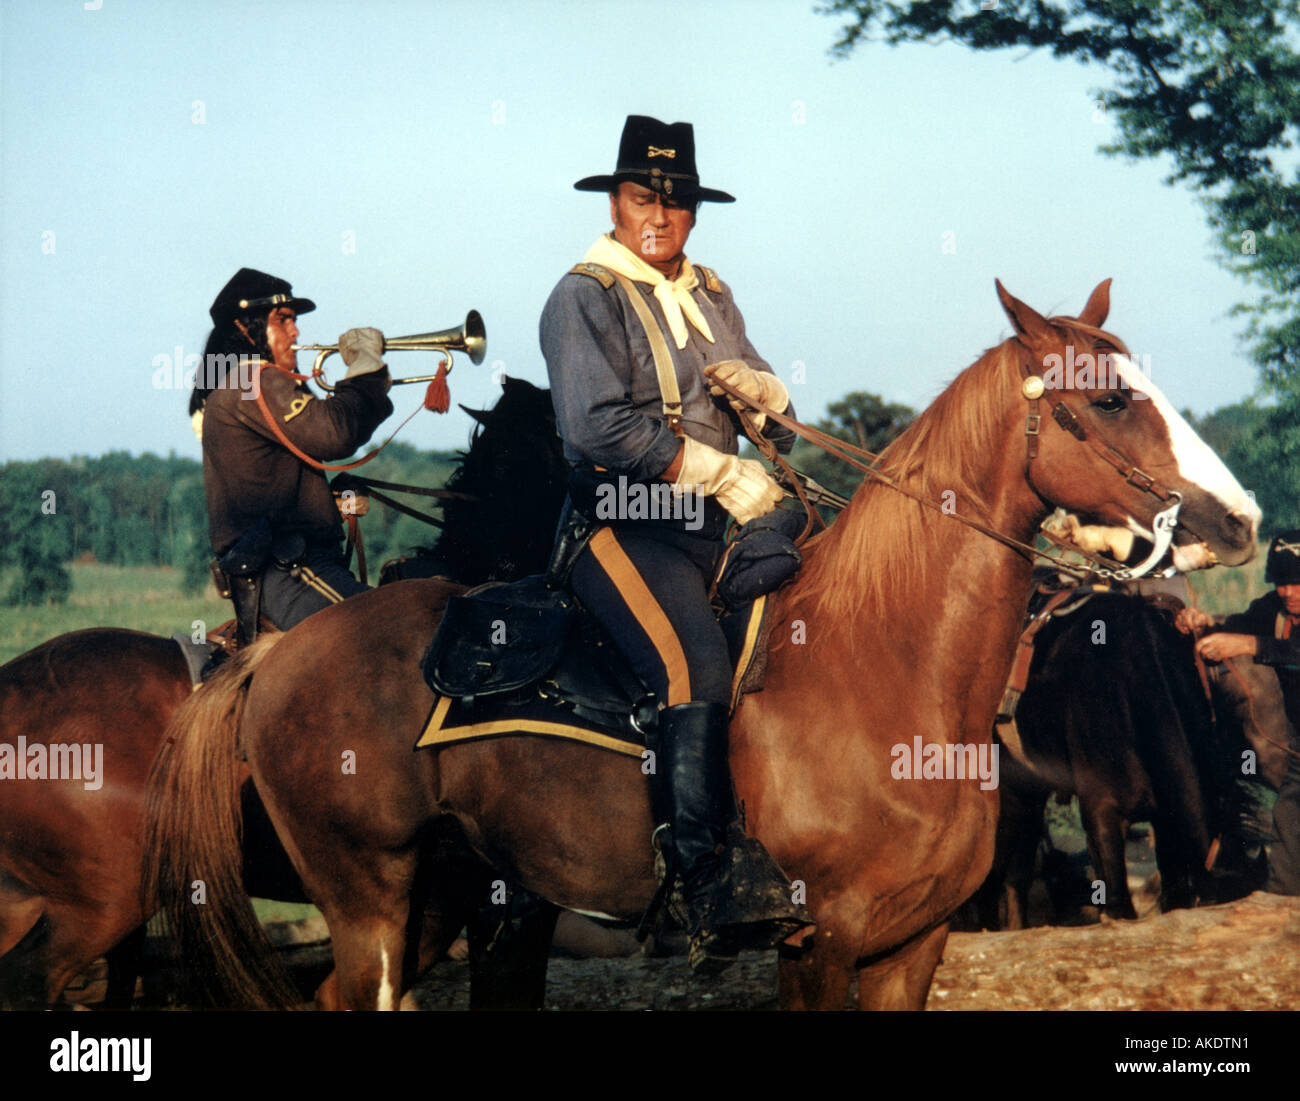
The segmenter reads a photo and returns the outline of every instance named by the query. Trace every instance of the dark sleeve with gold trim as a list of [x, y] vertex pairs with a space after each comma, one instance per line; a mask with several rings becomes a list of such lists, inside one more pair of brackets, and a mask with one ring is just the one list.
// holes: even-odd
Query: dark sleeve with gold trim
[[[286, 374], [271, 368], [262, 368], [260, 382], [267, 406], [287, 438], [307, 454], [319, 460], [332, 461], [349, 457], [369, 440], [380, 423], [394, 411], [385, 391], [386, 370], [340, 382], [334, 394], [327, 398], [316, 398], [305, 384], [298, 384]], [[242, 399], [234, 408], [239, 419], [254, 431], [272, 440], [276, 438], [256, 400]]]

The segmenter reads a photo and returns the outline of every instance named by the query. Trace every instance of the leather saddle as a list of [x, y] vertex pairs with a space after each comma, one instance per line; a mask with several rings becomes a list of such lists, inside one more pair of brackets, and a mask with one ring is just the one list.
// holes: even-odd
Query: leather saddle
[[642, 744], [646, 732], [657, 726], [657, 705], [594, 620], [582, 611], [571, 593], [548, 586], [542, 574], [511, 583], [492, 583], [449, 600], [442, 621], [422, 664], [425, 680], [438, 695], [458, 700], [461, 719], [483, 719], [488, 715], [517, 710], [535, 700], [631, 742]]
[[[596, 620], [584, 611], [571, 593], [548, 585], [543, 575], [508, 583], [492, 583], [450, 600], [436, 634], [422, 662], [423, 675], [430, 688], [440, 697], [418, 746], [520, 730], [590, 741], [582, 732], [613, 738], [639, 750], [657, 733], [658, 699], [645, 687]], [[764, 602], [760, 600], [722, 618], [734, 665], [743, 656], [750, 667], [759, 632], [748, 628], [752, 617], [762, 615]], [[759, 683], [746, 683], [752, 691]]]

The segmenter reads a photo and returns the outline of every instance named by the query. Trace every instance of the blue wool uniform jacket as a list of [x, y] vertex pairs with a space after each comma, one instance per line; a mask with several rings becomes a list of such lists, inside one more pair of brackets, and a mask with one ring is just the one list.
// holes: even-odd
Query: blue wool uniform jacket
[[[641, 482], [656, 479], [674, 461], [680, 442], [664, 421], [653, 354], [643, 327], [620, 284], [608, 289], [592, 275], [570, 273], [560, 280], [547, 301], [540, 323], [541, 347], [546, 360], [558, 428], [569, 462], [588, 462]], [[754, 369], [774, 373], [746, 337], [744, 321], [727, 285], [718, 281], [716, 291], [706, 290], [703, 271], [700, 284], [692, 293], [715, 336], [712, 344], [687, 321], [688, 344], [677, 349], [649, 284], [631, 284], [647, 300], [653, 317], [658, 320], [672, 355], [683, 406], [682, 426], [687, 435], [724, 453], [737, 454], [739, 421], [724, 399], [710, 396], [702, 368], [729, 359], [741, 359]], [[763, 432], [783, 452], [789, 452], [795, 438], [791, 431], [769, 423]]]

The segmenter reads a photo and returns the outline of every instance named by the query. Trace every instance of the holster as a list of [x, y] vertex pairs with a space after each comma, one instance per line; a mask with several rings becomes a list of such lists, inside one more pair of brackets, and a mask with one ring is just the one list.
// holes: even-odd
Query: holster
[[547, 586], [553, 588], [567, 588], [570, 576], [577, 560], [600, 525], [574, 506], [571, 497], [566, 497], [558, 525], [552, 553], [545, 576]]
[[272, 535], [270, 521], [263, 518], [250, 527], [226, 552], [216, 563], [216, 567], [225, 577], [236, 615], [238, 644], [243, 647], [255, 640], [257, 632], [263, 572], [271, 555]]
[[259, 618], [262, 581], [262, 573], [250, 576], [230, 578], [231, 596], [236, 615], [238, 646], [243, 647], [252, 643], [256, 638]]

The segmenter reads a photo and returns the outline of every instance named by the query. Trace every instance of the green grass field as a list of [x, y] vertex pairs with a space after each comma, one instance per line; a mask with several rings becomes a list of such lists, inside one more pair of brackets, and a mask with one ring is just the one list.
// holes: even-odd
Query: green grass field
[[[70, 565], [74, 586], [66, 604], [31, 607], [0, 607], [0, 664], [53, 637], [74, 630], [99, 626], [126, 627], [168, 637], [177, 632], [192, 633], [195, 620], [202, 620], [208, 629], [232, 617], [229, 602], [218, 597], [210, 582], [198, 596], [186, 596], [181, 589], [181, 571], [166, 567], [120, 567], [78, 562]], [[318, 913], [312, 906], [257, 899], [253, 904], [262, 921], [296, 921]], [[0, 592], [7, 587], [8, 577], [0, 576]]]
[[[127, 627], [168, 637], [177, 632], [192, 633], [197, 619], [210, 629], [233, 616], [229, 603], [220, 599], [210, 584], [197, 596], [186, 596], [181, 590], [181, 572], [169, 567], [123, 567], [78, 562], [70, 565], [74, 587], [66, 604], [29, 607], [0, 607], [0, 664], [57, 635], [82, 628], [101, 626]], [[1265, 548], [1261, 547], [1260, 554], [1247, 566], [1234, 569], [1218, 568], [1189, 575], [1197, 605], [1214, 614], [1224, 614], [1239, 610], [1269, 589], [1263, 580]], [[0, 592], [8, 588], [8, 575], [0, 572]]]
[[[219, 598], [210, 582], [198, 596], [186, 596], [181, 590], [181, 571], [167, 567], [123, 567], [78, 562], [70, 564], [73, 586], [67, 604], [26, 607], [0, 607], [0, 664], [62, 633], [90, 627], [125, 627], [165, 636], [180, 632], [193, 634], [195, 620], [202, 620], [208, 629], [232, 617], [229, 603]], [[8, 574], [0, 576], [0, 591], [8, 590]]]
[[1261, 544], [1257, 555], [1248, 565], [1235, 568], [1218, 567], [1188, 575], [1197, 606], [1212, 614], [1229, 614], [1243, 610], [1253, 600], [1265, 594], [1271, 587], [1264, 580], [1268, 544]]

